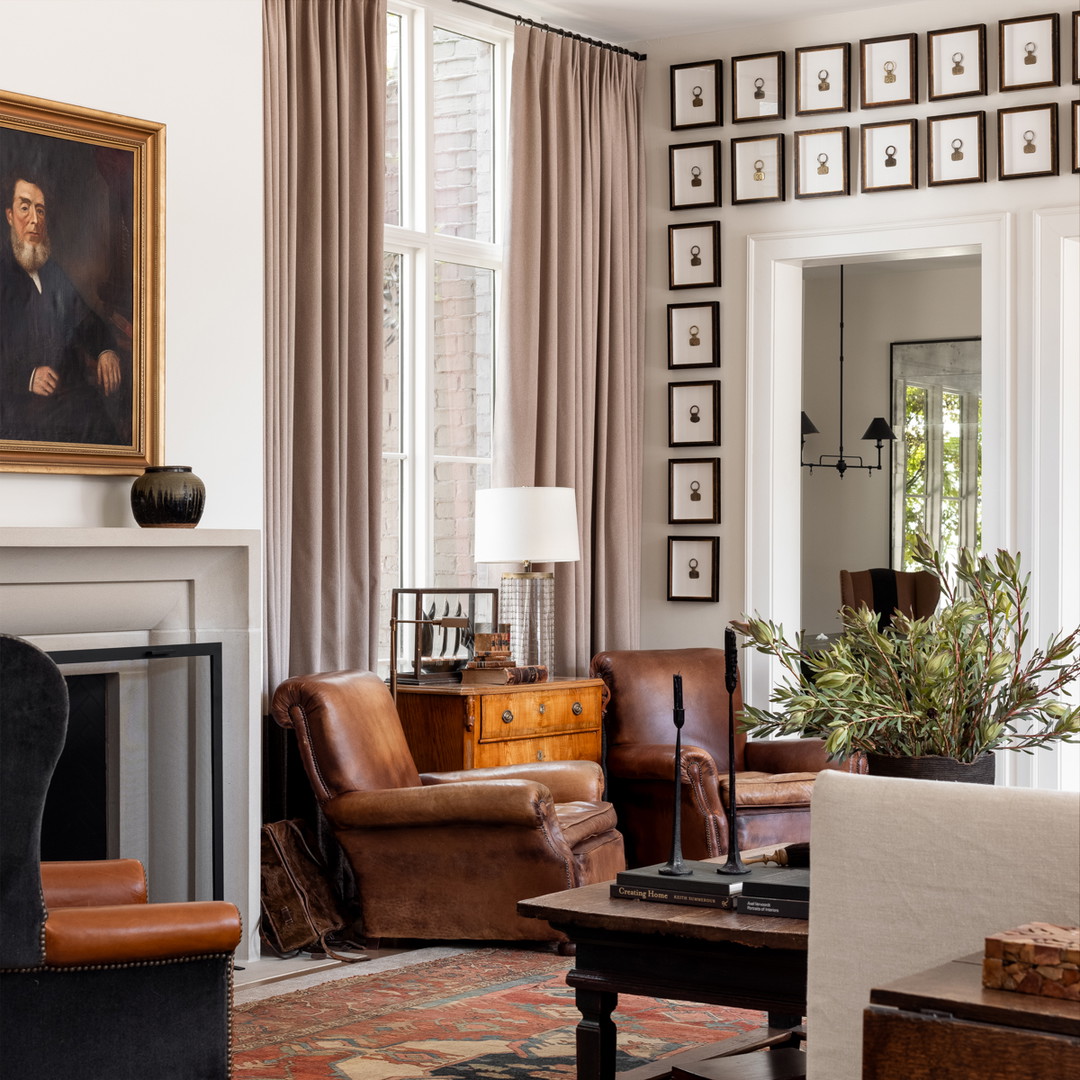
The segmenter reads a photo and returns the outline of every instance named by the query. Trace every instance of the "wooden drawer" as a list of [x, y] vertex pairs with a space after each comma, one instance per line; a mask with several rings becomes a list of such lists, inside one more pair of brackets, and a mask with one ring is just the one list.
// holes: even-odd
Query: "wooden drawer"
[[543, 736], [549, 737], [558, 733], [600, 730], [600, 687], [563, 687], [540, 684], [533, 690], [483, 695], [481, 703], [480, 742]]
[[593, 730], [541, 738], [507, 740], [477, 744], [474, 757], [474, 767], [479, 768], [521, 764], [539, 761], [575, 761], [579, 760], [598, 761], [600, 757], [600, 730]]

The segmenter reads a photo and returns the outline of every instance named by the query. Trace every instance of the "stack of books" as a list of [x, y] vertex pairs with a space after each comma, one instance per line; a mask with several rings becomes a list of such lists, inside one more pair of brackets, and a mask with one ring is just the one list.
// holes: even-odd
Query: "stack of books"
[[548, 669], [542, 665], [515, 666], [511, 655], [508, 631], [495, 633], [478, 633], [474, 636], [473, 657], [461, 671], [462, 684], [483, 685], [506, 685], [543, 682], [548, 679]]
[[618, 872], [610, 888], [610, 897], [618, 899], [629, 899], [672, 904], [733, 910], [736, 898], [744, 887], [744, 878], [716, 873], [718, 864], [685, 859], [682, 864], [692, 870], [692, 874], [676, 876], [660, 874], [660, 868], [668, 864], [660, 864]]
[[740, 913], [786, 918], [805, 919], [809, 918], [810, 868], [782, 867], [768, 867], [754, 870], [752, 875], [744, 881], [735, 909]]

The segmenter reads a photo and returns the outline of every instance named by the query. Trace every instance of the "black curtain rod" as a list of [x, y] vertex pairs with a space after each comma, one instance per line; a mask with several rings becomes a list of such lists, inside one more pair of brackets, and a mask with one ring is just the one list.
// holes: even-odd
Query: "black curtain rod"
[[488, 12], [543, 31], [566, 37], [620, 54], [625, 54], [638, 61], [643, 61], [647, 58], [645, 54], [640, 54], [620, 46], [588, 38], [574, 32], [537, 22], [524, 16], [509, 13], [472, 0], [454, 0], [454, 2], [463, 3]]

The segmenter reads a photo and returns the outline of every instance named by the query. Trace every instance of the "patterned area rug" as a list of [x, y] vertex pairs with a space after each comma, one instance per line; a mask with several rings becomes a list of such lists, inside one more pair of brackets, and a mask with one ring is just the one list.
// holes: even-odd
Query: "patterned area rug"
[[[555, 954], [505, 948], [480, 948], [463, 955], [442, 958], [382, 974], [362, 975], [238, 1007], [234, 1012], [234, 1080], [409, 1080], [426, 1077], [454, 1080], [572, 1080], [575, 1075], [575, 1029], [579, 1016], [564, 976], [574, 961]], [[759, 1027], [764, 1021], [761, 1013], [624, 995], [614, 1016], [619, 1030], [617, 1069], [630, 1069], [697, 1044], [714, 1041]]]

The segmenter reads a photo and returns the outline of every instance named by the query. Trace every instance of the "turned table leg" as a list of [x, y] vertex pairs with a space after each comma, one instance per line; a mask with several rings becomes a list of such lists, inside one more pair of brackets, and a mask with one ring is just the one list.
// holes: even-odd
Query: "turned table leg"
[[615, 1080], [616, 1026], [611, 1016], [617, 1004], [618, 995], [613, 992], [579, 989], [575, 993], [577, 1007], [582, 1017], [576, 1029], [577, 1080]]

